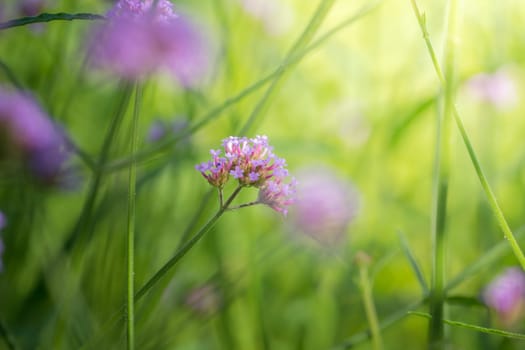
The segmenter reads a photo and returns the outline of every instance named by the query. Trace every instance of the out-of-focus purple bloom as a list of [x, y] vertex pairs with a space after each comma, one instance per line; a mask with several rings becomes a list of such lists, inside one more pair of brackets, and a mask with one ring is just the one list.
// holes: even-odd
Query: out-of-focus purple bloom
[[68, 143], [62, 133], [45, 114], [38, 105], [29, 95], [18, 92], [10, 92], [0, 88], [0, 136], [0, 158], [21, 163], [26, 167], [35, 178], [44, 183], [54, 183], [59, 177], [62, 167], [69, 157]]
[[510, 326], [522, 317], [525, 311], [525, 275], [521, 269], [517, 267], [513, 267], [507, 269], [493, 280], [486, 288], [483, 293], [483, 301], [498, 314], [503, 323]]
[[46, 5], [46, 1], [44, 0], [21, 0], [18, 5], [18, 10], [21, 15], [26, 16], [35, 16], [41, 13], [44, 9]]
[[5, 228], [7, 224], [7, 220], [4, 213], [0, 211], [0, 231], [4, 229]]
[[108, 13], [108, 20], [93, 33], [90, 44], [92, 64], [97, 67], [108, 69], [117, 75], [129, 79], [139, 79], [162, 69], [166, 70], [179, 80], [182, 86], [187, 87], [192, 86], [202, 77], [207, 65], [207, 54], [202, 36], [191, 23], [180, 15], [174, 12], [172, 4], [167, 0], [159, 0], [154, 10], [150, 9], [154, 0], [119, 0]]
[[163, 138], [166, 134], [166, 128], [165, 123], [159, 120], [155, 120], [151, 125], [148, 131], [148, 133], [147, 140], [150, 142], [154, 142], [158, 141]]
[[157, 142], [166, 137], [176, 135], [188, 127], [188, 123], [186, 120], [178, 119], [171, 122], [168, 122], [164, 120], [156, 119], [150, 126], [147, 136], [147, 141], [152, 143]]
[[327, 168], [314, 168], [301, 170], [297, 177], [299, 183], [297, 189], [297, 197], [293, 213], [293, 222], [298, 230], [313, 238], [317, 241], [325, 245], [332, 245], [341, 241], [350, 222], [357, 214], [359, 205], [359, 201], [357, 192], [350, 182], [340, 178], [331, 170]]
[[477, 74], [467, 81], [467, 85], [468, 91], [476, 98], [491, 104], [498, 108], [502, 109], [512, 107], [517, 101], [517, 92], [515, 83], [507, 71], [501, 69], [492, 74], [484, 73]]
[[221, 305], [221, 298], [215, 286], [208, 284], [201, 286], [197, 287], [191, 290], [186, 297], [185, 304], [195, 312], [203, 316], [208, 316], [214, 313], [218, 310]]
[[195, 167], [207, 179], [210, 184], [221, 189], [232, 176], [242, 186], [259, 188], [258, 203], [266, 204], [275, 210], [286, 215], [287, 211], [286, 207], [292, 203], [296, 184], [294, 179], [289, 182], [285, 182], [289, 172], [285, 169], [286, 162], [274, 154], [266, 136], [256, 136], [255, 138], [237, 137], [231, 136], [222, 141], [225, 156], [221, 157], [221, 150], [211, 150], [212, 160]]

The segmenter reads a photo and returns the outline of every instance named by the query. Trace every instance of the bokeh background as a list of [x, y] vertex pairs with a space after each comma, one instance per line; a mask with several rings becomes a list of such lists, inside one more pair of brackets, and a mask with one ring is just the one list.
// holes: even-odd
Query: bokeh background
[[[289, 172], [297, 177], [324, 174], [319, 183], [303, 187], [309, 200], [337, 215], [311, 232], [301, 224], [296, 207], [285, 217], [262, 205], [227, 212], [207, 235], [137, 306], [137, 347], [143, 349], [340, 349], [354, 341], [356, 350], [372, 348], [364, 332], [368, 327], [354, 257], [359, 250], [369, 255], [374, 299], [380, 321], [409, 310], [428, 311], [424, 303], [410, 307], [425, 295], [405, 251], [409, 247], [428, 285], [431, 271], [432, 188], [440, 88], [409, 0], [386, 0], [309, 51], [297, 64], [290, 65], [270, 100], [245, 135], [267, 134], [276, 154], [287, 160]], [[268, 85], [242, 98], [230, 100], [278, 68], [316, 10], [318, 1], [280, 0], [174, 1], [176, 10], [192, 19], [208, 39], [210, 62], [205, 79], [194, 89], [186, 90], [161, 73], [144, 82], [140, 124], [140, 150], [148, 150], [167, 140], [166, 146], [141, 160], [138, 170], [136, 258], [136, 286], [142, 286], [217, 209], [217, 195], [195, 168], [228, 136], [237, 135], [263, 96]], [[71, 178], [68, 186], [31, 185], [15, 174], [0, 175], [0, 208], [8, 219], [1, 236], [5, 246], [0, 284], [0, 321], [18, 349], [123, 348], [125, 341], [121, 307], [125, 301], [128, 167], [108, 168], [101, 177], [100, 190], [88, 217], [81, 216], [95, 176], [78, 155], [70, 160]], [[463, 0], [458, 42], [456, 103], [477, 154], [512, 229], [519, 234], [524, 223], [525, 157], [523, 145], [524, 37], [525, 3], [511, 0], [485, 1]], [[120, 81], [104, 71], [91, 69], [85, 64], [86, 44], [95, 21], [56, 21], [0, 30], [1, 85], [8, 87], [18, 80], [88, 156], [97, 157], [120, 97]], [[492, 215], [458, 131], [454, 127], [452, 164], [447, 222], [446, 281], [462, 276], [451, 290], [447, 318], [488, 327], [508, 327], [481, 302], [484, 287], [507, 266], [517, 265]], [[382, 332], [386, 349], [425, 348], [428, 320], [407, 314]], [[111, 1], [48, 1], [34, 13], [23, 13], [19, 7], [23, 1], [2, 1], [2, 21], [45, 12], [105, 14], [112, 5]], [[518, 349], [524, 343], [449, 326], [447, 335], [452, 349]], [[440, 58], [446, 27], [446, 1], [421, 0], [430, 36]], [[341, 1], [337, 0], [311, 42], [371, 4], [367, 1]], [[131, 111], [129, 107], [110, 149], [109, 164], [129, 156]], [[226, 101], [232, 102], [192, 134], [172, 143], [168, 142], [178, 131], [202, 121]], [[151, 140], [151, 125], [162, 126], [166, 136], [161, 140]], [[72, 231], [80, 237], [66, 254], [61, 250]], [[253, 200], [258, 193], [246, 189], [238, 203]], [[479, 260], [485, 261], [481, 269], [460, 275]], [[524, 332], [524, 323], [520, 318], [509, 330]], [[486, 254], [499, 247], [491, 261]], [[0, 340], [0, 349], [10, 348]]]

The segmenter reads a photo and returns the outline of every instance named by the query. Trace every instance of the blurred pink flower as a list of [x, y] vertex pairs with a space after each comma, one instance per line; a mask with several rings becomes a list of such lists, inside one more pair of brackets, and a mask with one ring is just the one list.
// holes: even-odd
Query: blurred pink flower
[[[183, 119], [179, 116], [177, 120], [169, 121], [158, 119], [154, 120], [150, 125], [147, 136], [147, 141], [151, 143], [157, 142], [165, 138], [176, 135], [188, 128], [188, 124], [187, 120]], [[186, 136], [186, 142], [189, 140]]]
[[201, 286], [194, 288], [188, 292], [185, 300], [185, 304], [195, 312], [203, 316], [208, 316], [216, 312], [220, 307], [222, 302], [220, 294], [218, 292], [216, 287], [210, 284], [206, 284]]
[[63, 165], [69, 157], [68, 143], [62, 133], [45, 114], [34, 100], [27, 94], [19, 92], [11, 92], [0, 88], [0, 136], [0, 158], [5, 160], [18, 162], [24, 165], [38, 180], [47, 184], [53, 183], [58, 180]]
[[44, 0], [21, 0], [18, 5], [18, 11], [21, 15], [26, 16], [35, 16], [43, 12], [44, 9], [46, 5], [46, 1]]
[[525, 275], [521, 269], [517, 267], [513, 267], [507, 269], [493, 280], [485, 289], [483, 293], [483, 299], [487, 305], [497, 313], [500, 319], [505, 325], [510, 326], [518, 320], [524, 315], [525, 307]]
[[154, 0], [119, 0], [108, 13], [108, 21], [95, 29], [91, 37], [90, 46], [91, 61], [93, 66], [107, 69], [117, 75], [127, 79], [139, 79], [162, 69], [166, 70], [176, 78], [182, 86], [187, 87], [194, 85], [203, 75], [207, 67], [207, 54], [203, 37], [193, 25], [179, 14], [175, 14], [171, 2], [164, 0], [159, 0], [154, 11], [151, 8]]
[[359, 203], [357, 192], [349, 182], [339, 178], [333, 171], [326, 168], [314, 168], [301, 171], [297, 175], [298, 182], [296, 203], [292, 214], [293, 222], [297, 229], [316, 240], [324, 245], [332, 245], [341, 241], [350, 222], [357, 214]]
[[469, 79], [467, 83], [468, 90], [472, 96], [480, 100], [491, 104], [500, 109], [511, 107], [517, 102], [517, 95], [515, 83], [507, 71], [501, 69], [492, 74], [484, 73], [478, 74]]

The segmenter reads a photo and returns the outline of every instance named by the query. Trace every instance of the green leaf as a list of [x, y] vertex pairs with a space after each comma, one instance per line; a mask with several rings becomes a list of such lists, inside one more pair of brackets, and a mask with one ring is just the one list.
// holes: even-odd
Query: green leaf
[[[484, 333], [496, 335], [504, 337], [516, 339], [525, 340], [525, 334], [510, 332], [498, 329], [490, 328], [483, 327], [462, 322], [444, 319], [443, 322], [449, 325], [459, 327], [465, 328], [479, 332]], [[430, 314], [426, 313], [410, 311], [408, 314], [423, 317], [428, 319], [432, 318]]]

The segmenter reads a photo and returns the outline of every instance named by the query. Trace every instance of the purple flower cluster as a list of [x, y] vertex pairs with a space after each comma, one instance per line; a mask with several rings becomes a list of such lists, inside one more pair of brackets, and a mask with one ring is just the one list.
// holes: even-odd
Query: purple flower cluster
[[287, 211], [286, 207], [293, 203], [296, 183], [294, 178], [288, 183], [284, 181], [288, 176], [285, 160], [275, 156], [266, 136], [256, 136], [255, 138], [237, 137], [232, 136], [223, 140], [224, 156], [221, 158], [221, 150], [211, 150], [212, 159], [195, 167], [206, 178], [211, 185], [221, 189], [230, 178], [235, 178], [241, 186], [259, 188], [258, 203], [266, 204], [275, 210], [286, 215]]
[[483, 294], [483, 299], [489, 307], [496, 311], [501, 320], [507, 325], [511, 325], [523, 315], [525, 310], [525, 274], [519, 267], [513, 267], [507, 269], [500, 275], [495, 278], [486, 288]]
[[205, 69], [207, 61], [203, 38], [190, 22], [174, 12], [172, 4], [167, 0], [159, 0], [152, 10], [153, 0], [119, 0], [107, 14], [108, 21], [96, 29], [92, 36], [90, 45], [91, 51], [91, 61], [94, 66], [107, 69], [117, 75], [127, 79], [140, 79], [160, 69], [165, 69], [175, 77], [185, 87], [195, 84]]
[[0, 160], [11, 161], [21, 164], [43, 183], [54, 183], [58, 178], [64, 164], [70, 156], [66, 139], [64, 135], [45, 114], [34, 100], [28, 94], [17, 92], [11, 92], [0, 88]]

